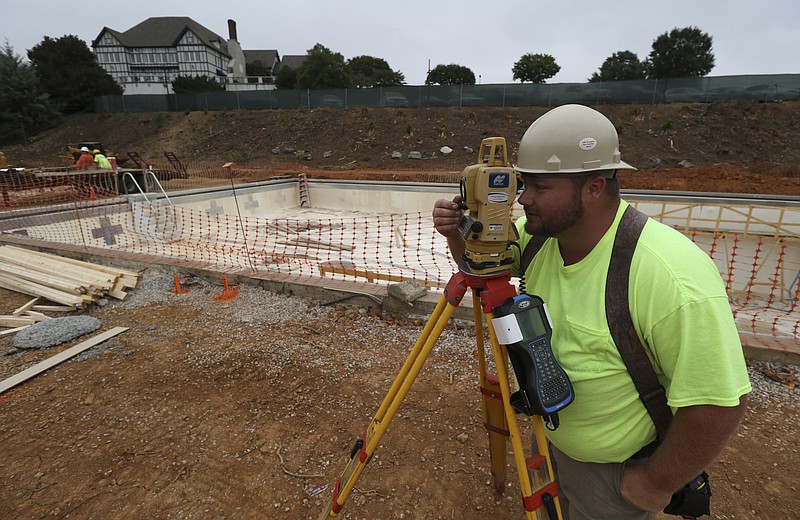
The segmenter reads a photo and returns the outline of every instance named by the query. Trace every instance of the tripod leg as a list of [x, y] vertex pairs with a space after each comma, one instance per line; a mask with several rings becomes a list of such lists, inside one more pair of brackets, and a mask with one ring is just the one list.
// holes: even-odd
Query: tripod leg
[[[536, 416], [532, 417], [539, 453], [547, 464], [549, 481], [533, 493], [528, 472], [529, 467], [525, 456], [515, 412], [510, 403], [510, 392], [508, 368], [508, 362], [505, 352], [499, 343], [492, 323], [493, 313], [486, 313], [486, 320], [489, 331], [496, 366], [503, 399], [502, 398], [510, 438], [514, 454], [515, 463], [520, 482], [527, 520], [535, 520], [542, 517], [536, 511], [542, 508], [552, 511], [551, 502], [555, 505], [556, 519], [561, 520], [561, 513], [557, 495], [557, 489], [544, 435], [544, 428], [541, 417]], [[548, 513], [549, 520], [557, 520]]]
[[350, 460], [334, 487], [332, 500], [320, 516], [319, 520], [334, 518], [339, 512], [352, 491], [365, 466], [370, 460], [393, 418], [418, 375], [431, 351], [455, 310], [455, 305], [448, 303], [447, 297], [443, 296], [430, 318], [383, 401], [367, 429], [356, 442], [350, 454]]
[[[494, 487], [497, 494], [504, 494], [506, 482], [506, 440], [509, 435], [507, 423], [503, 407], [501, 388], [496, 374], [487, 373], [485, 350], [483, 336], [482, 312], [480, 306], [474, 303], [474, 323], [475, 323], [480, 380], [480, 389], [482, 396], [483, 423], [488, 432], [490, 460]], [[473, 291], [473, 302], [478, 302], [478, 293]]]

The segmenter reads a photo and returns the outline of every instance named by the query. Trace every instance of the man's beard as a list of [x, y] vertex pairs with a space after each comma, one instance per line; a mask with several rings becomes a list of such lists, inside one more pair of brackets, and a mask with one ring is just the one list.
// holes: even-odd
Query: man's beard
[[585, 211], [581, 198], [581, 190], [576, 189], [572, 199], [564, 206], [560, 210], [555, 216], [545, 219], [538, 215], [539, 224], [527, 220], [525, 226], [525, 231], [532, 235], [548, 237], [555, 237], [576, 224], [578, 220], [582, 217]]

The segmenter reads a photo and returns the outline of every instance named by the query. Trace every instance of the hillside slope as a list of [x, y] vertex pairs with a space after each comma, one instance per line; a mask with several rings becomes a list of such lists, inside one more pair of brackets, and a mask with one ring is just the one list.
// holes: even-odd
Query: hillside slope
[[[88, 114], [69, 118], [56, 128], [35, 136], [29, 144], [2, 148], [11, 163], [20, 166], [57, 166], [65, 144], [85, 140], [100, 141], [123, 158], [128, 151], [137, 151], [150, 162], [163, 162], [163, 151], [174, 151], [184, 162], [236, 162], [238, 166], [263, 167], [272, 162], [296, 161], [312, 167], [330, 170], [371, 169], [416, 169], [458, 171], [476, 160], [475, 154], [482, 138], [497, 135], [506, 137], [513, 157], [519, 140], [529, 124], [548, 109], [543, 107], [314, 109], [128, 114]], [[623, 188], [664, 189], [800, 195], [800, 103], [717, 102], [710, 104], [632, 105], [605, 105], [596, 107], [612, 120], [620, 133], [622, 157], [641, 170], [624, 176]], [[422, 152], [422, 161], [407, 158], [410, 151]], [[439, 152], [445, 145], [454, 151], [447, 156]], [[391, 158], [394, 151], [401, 152], [401, 159]]]

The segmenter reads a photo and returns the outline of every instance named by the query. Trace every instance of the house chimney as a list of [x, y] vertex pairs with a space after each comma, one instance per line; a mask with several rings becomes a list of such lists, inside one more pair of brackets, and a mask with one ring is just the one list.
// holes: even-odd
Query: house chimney
[[233, 19], [228, 19], [229, 39], [233, 40], [238, 42], [236, 27], [236, 23]]

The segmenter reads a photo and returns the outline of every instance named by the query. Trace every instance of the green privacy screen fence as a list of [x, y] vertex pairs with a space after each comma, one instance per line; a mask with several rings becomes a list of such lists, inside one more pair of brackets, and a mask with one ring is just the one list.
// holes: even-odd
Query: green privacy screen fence
[[366, 88], [362, 89], [231, 91], [208, 93], [111, 96], [96, 97], [94, 102], [95, 112], [143, 112], [217, 110], [262, 109], [389, 107], [537, 106], [556, 106], [569, 103], [597, 104], [652, 104], [678, 102], [711, 102], [719, 100], [781, 101], [800, 98], [800, 74], [754, 75], [622, 81], [599, 83], [515, 84], [499, 84], [450, 86], [434, 85]]

